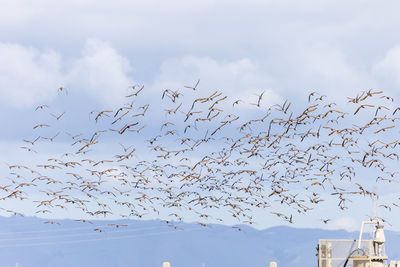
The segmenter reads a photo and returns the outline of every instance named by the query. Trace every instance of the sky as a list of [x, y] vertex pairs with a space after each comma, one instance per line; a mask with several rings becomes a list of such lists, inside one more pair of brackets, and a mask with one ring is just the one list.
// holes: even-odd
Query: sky
[[[24, 0], [8, 1], [0, 0], [0, 121], [2, 128], [0, 135], [0, 161], [5, 162], [25, 156], [16, 150], [28, 133], [26, 125], [32, 121], [34, 108], [43, 103], [58, 107], [61, 113], [64, 104], [59, 102], [57, 88], [64, 87], [69, 91], [69, 107], [77, 112], [89, 106], [114, 107], [120, 105], [128, 88], [134, 84], [145, 84], [150, 101], [152, 95], [160, 95], [165, 88], [178, 88], [195, 83], [200, 78], [203, 90], [221, 90], [227, 95], [247, 99], [265, 90], [264, 104], [274, 104], [285, 99], [306, 99], [309, 93], [316, 90], [334, 99], [355, 95], [363, 90], [382, 90], [388, 95], [398, 98], [400, 90], [400, 41], [398, 12], [400, 5], [397, 1], [317, 1], [313, 0], [297, 1], [216, 1], [212, 0], [194, 1], [91, 1], [30, 1]], [[301, 227], [323, 227], [353, 230], [358, 229], [359, 223], [372, 209], [372, 200], [360, 199], [356, 209], [339, 213], [328, 226], [322, 225], [316, 214], [299, 218], [297, 225]], [[260, 214], [259, 228], [282, 224], [281, 220]], [[326, 204], [324, 213], [335, 208], [333, 204]], [[8, 170], [4, 164], [0, 170], [5, 175]]]

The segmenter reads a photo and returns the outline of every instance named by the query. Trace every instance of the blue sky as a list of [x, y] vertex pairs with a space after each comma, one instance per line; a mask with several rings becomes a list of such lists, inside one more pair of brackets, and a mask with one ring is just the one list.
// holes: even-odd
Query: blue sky
[[[181, 88], [185, 85], [193, 85], [201, 78], [201, 89], [205, 91], [219, 90], [232, 97], [244, 99], [249, 102], [255, 99], [255, 95], [265, 91], [263, 104], [272, 105], [285, 99], [306, 101], [308, 93], [316, 90], [334, 100], [356, 95], [360, 91], [369, 89], [382, 90], [388, 95], [398, 97], [400, 90], [400, 42], [398, 9], [400, 4], [395, 1], [211, 1], [57, 1], [0, 1], [0, 76], [0, 121], [3, 126], [0, 132], [0, 160], [4, 162], [29, 156], [17, 150], [23, 139], [30, 135], [30, 126], [37, 115], [32, 112], [38, 104], [48, 103], [58, 113], [69, 107], [71, 124], [84, 111], [94, 107], [108, 108], [120, 105], [129, 86], [138, 83], [145, 85], [148, 100], [160, 95], [165, 88]], [[371, 201], [366, 198], [358, 201], [351, 210], [331, 215], [331, 210], [337, 210], [336, 203], [327, 203], [320, 210], [299, 218], [297, 226], [308, 226], [337, 228], [358, 226], [358, 222], [371, 212]], [[280, 220], [260, 211], [258, 228], [281, 224]], [[61, 86], [69, 89], [68, 102], [63, 102], [56, 89]], [[321, 212], [334, 221], [326, 227], [319, 220]], [[92, 127], [84, 122], [76, 122], [78, 127]], [[0, 171], [7, 175], [7, 166], [3, 165]], [[393, 211], [389, 216], [398, 219]]]

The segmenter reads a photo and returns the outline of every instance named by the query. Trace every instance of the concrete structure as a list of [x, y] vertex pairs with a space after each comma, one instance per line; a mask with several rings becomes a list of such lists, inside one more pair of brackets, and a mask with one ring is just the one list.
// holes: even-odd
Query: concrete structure
[[[391, 261], [389, 265], [385, 265], [388, 258], [385, 253], [385, 236], [382, 224], [378, 220], [362, 221], [360, 233], [358, 240], [334, 240], [320, 239], [318, 246], [318, 266], [321, 267], [365, 267], [400, 267], [400, 261]], [[375, 228], [372, 240], [363, 240], [362, 236], [365, 224], [374, 224]]]

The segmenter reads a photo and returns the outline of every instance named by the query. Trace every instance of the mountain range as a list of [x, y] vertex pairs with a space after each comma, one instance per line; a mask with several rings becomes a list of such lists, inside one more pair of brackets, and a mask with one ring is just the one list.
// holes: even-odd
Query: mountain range
[[[172, 267], [267, 267], [270, 261], [276, 261], [279, 267], [292, 267], [296, 266], [309, 267], [317, 266], [316, 248], [319, 239], [358, 239], [358, 233], [341, 230], [308, 229], [279, 226], [261, 230], [242, 225], [234, 227], [222, 225], [214, 225], [203, 226], [198, 224], [182, 223], [171, 225], [162, 221], [150, 220], [93, 221], [89, 223], [77, 222], [73, 220], [64, 220], [50, 221], [33, 217], [0, 217], [0, 266], [40, 267], [161, 267], [164, 261], [170, 262]], [[400, 232], [385, 231], [386, 239], [386, 252], [390, 259], [400, 259]]]

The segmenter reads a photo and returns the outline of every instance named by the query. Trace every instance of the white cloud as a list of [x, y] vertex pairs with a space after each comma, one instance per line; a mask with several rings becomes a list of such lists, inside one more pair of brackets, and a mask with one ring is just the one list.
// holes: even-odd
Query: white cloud
[[[153, 0], [144, 2], [118, 0], [113, 2], [88, 0], [84, 1], [62, 1], [56, 3], [46, 0], [33, 4], [26, 0], [17, 0], [15, 4], [0, 4], [0, 17], [4, 20], [0, 27], [0, 34], [18, 42], [53, 47], [63, 55], [76, 55], [87, 38], [93, 37], [111, 42], [89, 41], [81, 58], [75, 60], [72, 80], [84, 81], [88, 91], [102, 99], [109, 97], [118, 103], [113, 94], [104, 88], [113, 82], [113, 90], [120, 90], [119, 85], [130, 81], [128, 57], [136, 66], [140, 66], [140, 70], [148, 81], [146, 85], [151, 84], [156, 70], [162, 62], [172, 64], [168, 58], [175, 58], [182, 65], [186, 55], [192, 55], [198, 61], [190, 66], [206, 71], [206, 64], [211, 69], [215, 68], [235, 72], [227, 66], [234, 63], [251, 76], [242, 78], [244, 88], [259, 87], [255, 91], [261, 92], [269, 87], [291, 95], [309, 90], [323, 90], [330, 94], [362, 90], [383, 85], [382, 80], [374, 80], [370, 71], [375, 62], [381, 58], [387, 48], [397, 41], [390, 33], [396, 31], [395, 27], [400, 21], [396, 13], [398, 2], [390, 1], [383, 5], [375, 2], [360, 6], [359, 0], [344, 4], [333, 1], [320, 2], [311, 0], [299, 3], [295, 1], [262, 1], [256, 0], [244, 3], [239, 1], [170, 1], [163, 4]], [[215, 77], [212, 86], [227, 90], [235, 85], [219, 81]], [[168, 78], [156, 77], [157, 82], [182, 82], [170, 72]], [[110, 71], [97, 82], [83, 77]], [[107, 59], [113, 63], [99, 66], [95, 63]], [[101, 85], [100, 93], [93, 89], [96, 83]], [[385, 20], [370, 19], [375, 16], [385, 16]], [[238, 58], [249, 60], [250, 66], [245, 62], [239, 62]], [[248, 85], [244, 84], [246, 79], [254, 82]], [[206, 75], [202, 75], [202, 85], [205, 81]], [[27, 23], [33, 30], [27, 31]], [[198, 79], [194, 74], [190, 81]], [[267, 72], [270, 78], [265, 78]]]
[[31, 107], [43, 102], [48, 102], [57, 96], [57, 91], [59, 87], [66, 87], [70, 90], [81, 90], [86, 92], [91, 96], [103, 104], [108, 105], [114, 105], [119, 104], [123, 101], [124, 93], [133, 82], [129, 77], [129, 73], [132, 68], [128, 60], [120, 55], [111, 45], [105, 42], [91, 39], [86, 42], [81, 57], [72, 60], [72, 64], [68, 67], [65, 60], [63, 61], [59, 53], [52, 51], [41, 51], [37, 49], [16, 44], [8, 43], [0, 43], [0, 58], [3, 62], [0, 66], [0, 103], [4, 106], [22, 108]]
[[1, 1], [0, 4], [0, 21], [4, 23], [17, 22], [21, 22], [25, 21], [33, 16], [37, 15], [37, 9], [32, 6], [26, 7], [29, 3], [16, 0], [17, 1]]
[[294, 82], [291, 86], [299, 90], [311, 88], [311, 90], [316, 90], [331, 97], [341, 97], [359, 93], [361, 91], [375, 86], [375, 81], [371, 78], [369, 68], [361, 68], [338, 47], [322, 43], [317, 43], [308, 47], [300, 47], [298, 48], [294, 66], [296, 68], [294, 78], [302, 88], [298, 88]]
[[224, 62], [218, 61], [210, 57], [185, 56], [180, 58], [170, 59], [163, 62], [160, 73], [155, 80], [151, 88], [156, 91], [168, 88], [175, 89], [181, 89], [184, 85], [193, 86], [200, 78], [200, 82], [198, 86], [199, 90], [207, 92], [210, 91], [219, 91], [236, 99], [243, 99], [246, 101], [256, 101], [255, 93], [265, 92], [263, 105], [275, 104], [280, 98], [276, 92], [268, 87], [270, 83], [270, 79], [267, 74], [262, 72], [257, 64], [248, 58], [244, 58], [233, 61]]
[[373, 68], [373, 71], [377, 77], [378, 77], [387, 84], [391, 84], [396, 86], [396, 88], [400, 87], [400, 45], [396, 45], [387, 51], [383, 59], [376, 63]]
[[19, 107], [26, 107], [42, 101], [47, 101], [53, 98], [57, 93], [57, 88], [63, 85], [63, 78], [60, 71], [61, 65], [59, 54], [53, 51], [40, 51], [33, 48], [22, 46], [18, 44], [0, 43], [0, 58], [2, 62], [0, 66], [0, 101], [5, 105]]
[[119, 54], [111, 45], [106, 42], [90, 39], [86, 43], [80, 58], [74, 60], [70, 71], [68, 74], [68, 79], [70, 86], [81, 89], [86, 91], [101, 102], [107, 105], [117, 105], [123, 103], [124, 99], [124, 94], [129, 86], [134, 84], [129, 76], [129, 72], [133, 69], [132, 68], [128, 60]]
[[324, 80], [332, 82], [333, 81], [340, 82], [345, 80], [351, 84], [355, 78], [356, 74], [353, 68], [351, 68], [344, 55], [337, 49], [324, 45], [319, 44], [305, 50], [306, 58], [304, 65], [306, 71], [313, 75], [317, 75], [323, 78]]

